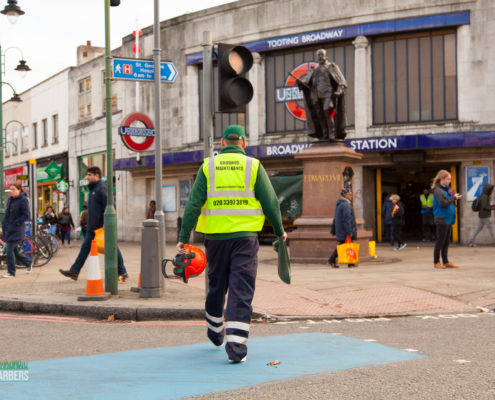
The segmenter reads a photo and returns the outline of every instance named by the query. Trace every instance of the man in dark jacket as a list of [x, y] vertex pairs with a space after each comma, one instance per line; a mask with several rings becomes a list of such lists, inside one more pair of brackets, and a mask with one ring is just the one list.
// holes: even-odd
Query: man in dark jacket
[[[353, 208], [351, 200], [352, 200], [352, 191], [345, 187], [341, 192], [341, 196], [337, 201], [334, 219], [331, 228], [331, 234], [335, 235], [339, 245], [345, 242], [347, 235], [353, 240], [357, 239], [357, 227]], [[335, 249], [327, 262], [334, 268], [339, 268], [336, 262], [337, 256], [337, 249]], [[349, 268], [357, 266], [354, 264], [348, 264]]]
[[7, 203], [5, 216], [2, 222], [3, 240], [6, 244], [6, 255], [8, 272], [2, 276], [5, 278], [15, 277], [16, 273], [16, 258], [27, 267], [27, 273], [31, 273], [31, 259], [19, 252], [18, 247], [19, 242], [23, 241], [25, 237], [25, 222], [30, 218], [29, 203], [26, 196], [22, 191], [21, 186], [17, 183], [10, 185], [10, 196]]
[[[59, 270], [61, 274], [76, 281], [80, 272], [90, 252], [91, 247], [91, 243], [95, 236], [94, 230], [101, 228], [104, 224], [104, 213], [107, 203], [107, 189], [105, 184], [101, 179], [101, 171], [99, 167], [89, 167], [87, 171], [88, 188], [90, 192], [88, 202], [88, 210], [87, 233], [84, 238], [79, 254], [74, 263], [69, 270]], [[118, 269], [119, 281], [123, 282], [129, 277], [124, 266], [122, 254], [118, 248]]]
[[474, 241], [479, 232], [482, 230], [483, 226], [486, 226], [491, 236], [494, 246], [495, 244], [495, 234], [493, 226], [491, 219], [491, 211], [495, 209], [495, 205], [490, 205], [490, 197], [493, 192], [494, 185], [489, 184], [485, 184], [481, 195], [480, 200], [481, 207], [478, 213], [479, 218], [478, 220], [478, 224], [469, 241], [469, 247], [477, 247]]
[[392, 237], [392, 230], [391, 226], [392, 222], [392, 218], [391, 213], [394, 205], [390, 199], [390, 195], [387, 194], [384, 201], [382, 208], [382, 216], [384, 220], [384, 239], [388, 241], [391, 245], [392, 246], [394, 245], [394, 241]]

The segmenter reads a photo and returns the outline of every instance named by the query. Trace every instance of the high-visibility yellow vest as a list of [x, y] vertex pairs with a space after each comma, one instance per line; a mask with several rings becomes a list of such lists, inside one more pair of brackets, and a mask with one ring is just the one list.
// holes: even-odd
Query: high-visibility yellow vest
[[424, 194], [421, 194], [420, 196], [420, 200], [423, 208], [424, 207], [429, 207], [429, 208], [433, 207], [433, 194], [431, 193], [429, 193], [427, 198]]
[[213, 158], [213, 162], [209, 157], [204, 160], [203, 169], [207, 182], [207, 200], [203, 206], [196, 228], [198, 232], [209, 234], [219, 233], [250, 232], [256, 232], [262, 229], [265, 218], [260, 202], [255, 197], [254, 189], [259, 167], [259, 160], [237, 153], [221, 153]]

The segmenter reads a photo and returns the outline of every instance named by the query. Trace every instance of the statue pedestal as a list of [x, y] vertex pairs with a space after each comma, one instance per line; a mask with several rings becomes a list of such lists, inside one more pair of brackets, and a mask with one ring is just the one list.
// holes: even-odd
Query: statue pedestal
[[[316, 144], [298, 153], [294, 157], [303, 160], [303, 208], [301, 216], [293, 222], [298, 228], [287, 235], [290, 240], [290, 261], [297, 263], [327, 263], [329, 257], [337, 244], [334, 236], [330, 234], [330, 229], [334, 215], [336, 203], [344, 186], [344, 179], [343, 172], [346, 167], [352, 167], [355, 162], [361, 159], [362, 155], [342, 144], [332, 144], [326, 145]], [[364, 222], [363, 218], [356, 218], [358, 230], [358, 237], [357, 242], [361, 244], [359, 256], [360, 262], [368, 257], [368, 242], [373, 233], [362, 228]]]

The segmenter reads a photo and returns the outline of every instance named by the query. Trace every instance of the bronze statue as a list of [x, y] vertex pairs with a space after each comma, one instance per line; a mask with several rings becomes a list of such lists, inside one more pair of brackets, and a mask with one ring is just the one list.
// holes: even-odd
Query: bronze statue
[[321, 141], [329, 141], [333, 142], [345, 139], [346, 134], [345, 130], [346, 122], [346, 118], [344, 100], [344, 92], [347, 87], [347, 83], [345, 78], [337, 64], [329, 61], [326, 54], [326, 50], [320, 48], [316, 53], [319, 65], [311, 69], [303, 79], [297, 79], [298, 88], [303, 91], [306, 114], [307, 127], [309, 136], [317, 138]]

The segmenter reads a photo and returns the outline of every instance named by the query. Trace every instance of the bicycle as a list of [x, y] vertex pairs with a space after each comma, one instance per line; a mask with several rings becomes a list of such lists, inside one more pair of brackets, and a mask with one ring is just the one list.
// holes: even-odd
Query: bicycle
[[61, 247], [61, 243], [60, 238], [56, 235], [49, 232], [51, 225], [49, 224], [41, 224], [39, 227], [38, 232], [38, 236], [45, 239], [49, 243], [52, 256], [56, 254], [60, 248]]
[[[31, 258], [33, 267], [40, 267], [44, 265], [49, 262], [52, 256], [49, 245], [38, 238], [33, 239], [27, 236], [26, 236], [23, 242], [19, 242], [18, 247], [19, 251], [30, 258]], [[1, 241], [0, 244], [0, 269], [4, 269], [7, 267], [6, 256], [6, 247], [5, 242]], [[16, 268], [25, 268], [25, 265], [16, 265]]]

